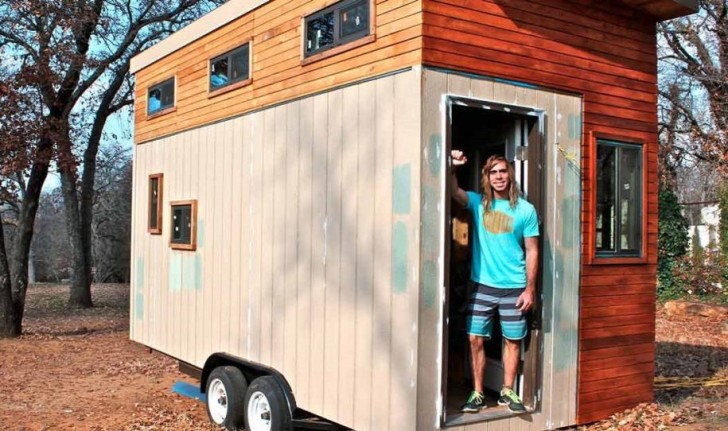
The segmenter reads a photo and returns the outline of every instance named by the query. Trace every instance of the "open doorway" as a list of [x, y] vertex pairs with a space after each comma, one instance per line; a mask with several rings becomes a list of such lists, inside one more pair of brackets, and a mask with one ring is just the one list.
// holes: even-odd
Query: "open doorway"
[[[457, 170], [458, 181], [462, 189], [481, 192], [481, 167], [490, 155], [502, 154], [513, 164], [517, 183], [524, 197], [536, 207], [540, 220], [543, 221], [541, 167], [544, 130], [544, 115], [542, 111], [458, 98], [449, 98], [448, 155], [450, 149], [463, 150], [469, 162]], [[450, 426], [493, 419], [512, 414], [506, 407], [497, 406], [498, 393], [503, 383], [502, 347], [503, 343], [499, 321], [495, 321], [492, 339], [486, 342], [486, 374], [484, 382], [488, 408], [476, 414], [461, 414], [460, 409], [473, 387], [468, 338], [465, 328], [468, 301], [472, 287], [470, 283], [472, 220], [468, 210], [448, 201], [450, 208], [446, 233], [446, 276], [445, 327], [445, 349], [444, 390], [445, 408], [443, 412], [443, 424]], [[531, 313], [529, 334], [522, 344], [519, 371], [514, 388], [529, 408], [535, 410], [539, 367], [538, 351], [540, 318], [539, 313]]]

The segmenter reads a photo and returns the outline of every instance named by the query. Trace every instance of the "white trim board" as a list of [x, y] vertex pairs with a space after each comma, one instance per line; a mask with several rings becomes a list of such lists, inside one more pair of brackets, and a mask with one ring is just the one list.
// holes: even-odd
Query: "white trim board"
[[212, 32], [272, 0], [231, 0], [183, 28], [146, 50], [131, 59], [129, 71], [133, 74], [202, 37]]

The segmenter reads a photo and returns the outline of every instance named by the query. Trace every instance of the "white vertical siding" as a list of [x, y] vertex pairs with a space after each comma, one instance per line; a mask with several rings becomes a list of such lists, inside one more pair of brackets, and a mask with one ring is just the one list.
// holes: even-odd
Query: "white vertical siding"
[[[132, 339], [200, 367], [213, 352], [225, 352], [274, 367], [290, 381], [299, 406], [359, 430], [415, 430], [418, 323], [420, 91], [419, 70], [412, 70], [324, 93], [137, 146], [135, 150], [134, 201]], [[198, 200], [198, 246], [196, 251], [171, 250], [169, 246], [171, 201], [188, 199]], [[164, 173], [163, 234], [151, 235], [146, 232], [148, 174]], [[406, 199], [405, 211], [395, 212], [393, 200]], [[399, 243], [392, 244], [395, 230]]]

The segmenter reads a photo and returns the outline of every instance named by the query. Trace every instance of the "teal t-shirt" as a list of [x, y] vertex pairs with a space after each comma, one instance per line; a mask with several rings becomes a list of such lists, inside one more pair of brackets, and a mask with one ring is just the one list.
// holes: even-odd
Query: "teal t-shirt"
[[474, 220], [471, 279], [475, 282], [497, 288], [524, 288], [526, 284], [524, 237], [539, 237], [538, 217], [534, 206], [524, 199], [519, 198], [515, 208], [511, 208], [508, 199], [494, 199], [488, 214], [484, 215], [481, 195], [473, 192], [467, 192], [468, 198], [468, 208], [473, 215]]

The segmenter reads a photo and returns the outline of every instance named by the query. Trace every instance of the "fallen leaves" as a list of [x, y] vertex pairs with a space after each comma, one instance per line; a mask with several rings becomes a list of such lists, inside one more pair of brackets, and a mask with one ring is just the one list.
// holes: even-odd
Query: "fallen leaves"
[[670, 315], [658, 308], [656, 326], [655, 403], [642, 404], [614, 415], [607, 420], [581, 427], [581, 431], [642, 430], [650, 431], [675, 428], [697, 430], [715, 430], [728, 429], [728, 339], [722, 332], [722, 318], [685, 315]]

